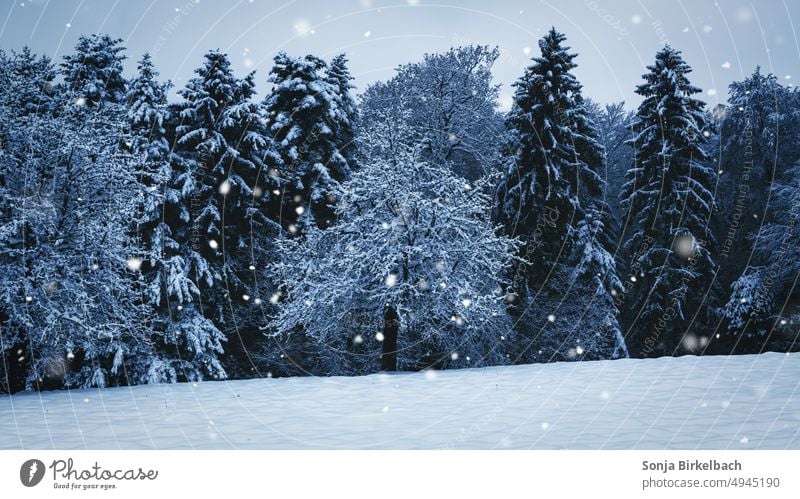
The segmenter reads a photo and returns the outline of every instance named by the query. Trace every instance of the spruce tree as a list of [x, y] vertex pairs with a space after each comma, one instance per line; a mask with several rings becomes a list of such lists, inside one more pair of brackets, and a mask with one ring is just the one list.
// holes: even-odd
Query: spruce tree
[[138, 214], [135, 225], [135, 235], [139, 242], [143, 254], [141, 271], [149, 301], [160, 306], [161, 302], [163, 283], [162, 284], [164, 239], [170, 230], [163, 223], [166, 187], [171, 175], [169, 162], [170, 148], [165, 129], [168, 120], [167, 101], [167, 91], [170, 85], [157, 82], [158, 74], [153, 65], [150, 55], [146, 53], [138, 63], [138, 74], [131, 82], [128, 97], [128, 110], [127, 114], [130, 130], [129, 144], [139, 187], [139, 199]]
[[349, 175], [350, 167], [337, 141], [336, 132], [339, 127], [337, 113], [340, 88], [338, 83], [334, 86], [326, 75], [327, 66], [323, 60], [310, 55], [300, 58], [293, 58], [283, 53], [275, 57], [269, 80], [275, 86], [263, 103], [270, 120], [270, 130], [282, 163], [281, 176], [283, 182], [280, 223], [292, 233], [302, 232], [303, 228], [312, 225], [326, 227], [334, 223], [336, 203], [341, 194], [340, 185]]
[[719, 280], [726, 287], [748, 272], [748, 266], [757, 266], [765, 263], [758, 257], [757, 244], [765, 222], [769, 220], [771, 208], [769, 202], [773, 197], [773, 179], [780, 179], [800, 157], [800, 141], [796, 132], [800, 125], [800, 116], [795, 109], [796, 93], [780, 84], [774, 75], [762, 73], [760, 67], [744, 80], [733, 82], [729, 87], [728, 104], [718, 112], [720, 133], [714, 159], [719, 158], [719, 183], [717, 191], [718, 208], [713, 227], [719, 246]]
[[571, 70], [575, 68], [574, 55], [562, 46], [565, 36], [552, 29], [539, 43], [541, 54], [514, 85], [516, 89], [512, 108], [506, 119], [510, 138], [508, 146], [510, 155], [505, 174], [497, 190], [497, 217], [510, 235], [524, 237], [529, 264], [528, 276], [533, 283], [540, 284], [551, 271], [561, 253], [568, 249], [570, 232], [578, 207], [577, 179], [580, 168], [586, 168], [586, 164], [578, 161], [575, 138], [577, 134], [575, 127], [576, 118], [584, 111], [575, 103], [575, 95], [579, 93], [581, 87]]
[[353, 79], [347, 66], [348, 61], [344, 53], [334, 56], [329, 65], [327, 72], [327, 81], [333, 86], [336, 99], [334, 126], [334, 139], [339, 150], [346, 161], [351, 171], [357, 169], [356, 154], [356, 124], [358, 120], [358, 111], [356, 103], [350, 92], [356, 87], [351, 83]]
[[[203, 265], [205, 277], [196, 282], [200, 291], [204, 317], [212, 320], [227, 337], [235, 339], [234, 348], [240, 357], [247, 357], [247, 346], [256, 332], [263, 288], [269, 281], [257, 281], [255, 271], [263, 269], [271, 254], [267, 242], [279, 229], [268, 216], [278, 203], [281, 185], [278, 176], [279, 158], [274, 152], [262, 111], [252, 100], [254, 93], [254, 74], [238, 80], [233, 73], [227, 55], [218, 51], [210, 51], [205, 57], [204, 65], [196, 70], [196, 75], [179, 94], [185, 99], [179, 106], [180, 123], [176, 130], [180, 161], [175, 165], [184, 199], [188, 200], [188, 217], [191, 227], [191, 244], [194, 258]], [[236, 371], [248, 368], [246, 359], [228, 357]]]
[[65, 57], [62, 67], [66, 89], [79, 104], [84, 104], [91, 107], [99, 105], [105, 101], [116, 103], [120, 103], [124, 101], [126, 93], [126, 82], [122, 74], [125, 57], [122, 53], [125, 49], [121, 45], [122, 39], [114, 39], [105, 34], [94, 34], [88, 36], [80, 35], [75, 48], [75, 53]]
[[687, 75], [691, 70], [677, 50], [667, 46], [656, 54], [655, 62], [648, 69], [636, 91], [643, 99], [633, 123], [635, 136], [631, 143], [635, 150], [634, 163], [627, 175], [623, 205], [634, 216], [634, 226], [625, 244], [629, 264], [626, 297], [627, 327], [641, 355], [672, 355], [693, 350], [707, 339], [693, 337], [691, 328], [707, 324], [714, 309], [706, 300], [712, 295], [716, 266], [712, 256], [713, 239], [708, 227], [714, 203], [712, 191], [717, 174], [708, 165], [704, 149], [706, 126], [703, 101], [691, 97], [701, 91], [689, 82]]
[[[616, 317], [618, 313], [610, 293], [619, 287], [614, 258], [608, 253], [612, 246], [608, 206], [604, 199], [604, 150], [581, 94], [581, 86], [571, 71], [576, 67], [573, 54], [563, 44], [565, 36], [552, 28], [539, 43], [541, 54], [515, 84], [516, 89], [513, 106], [506, 120], [508, 131], [506, 171], [497, 188], [495, 216], [510, 236], [519, 236], [526, 245], [520, 255], [525, 262], [516, 269], [508, 297], [521, 328], [530, 338], [530, 345], [519, 354], [519, 361], [590, 357], [599, 358], [625, 355], [625, 347]], [[598, 336], [585, 337], [585, 324], [579, 327], [584, 316], [602, 316], [603, 327]], [[587, 308], [562, 306], [575, 296], [591, 296], [590, 302], [578, 301]]]
[[[723, 312], [727, 320], [725, 333], [718, 342], [716, 350], [724, 352], [753, 353], [768, 350], [791, 350], [797, 347], [797, 332], [792, 330], [799, 319], [793, 304], [797, 301], [796, 280], [800, 268], [795, 241], [798, 237], [800, 163], [797, 163], [800, 146], [800, 116], [797, 112], [800, 97], [798, 93], [778, 84], [775, 76], [762, 74], [758, 70], [746, 80], [731, 85], [730, 106], [724, 110], [722, 130], [726, 134], [722, 144], [723, 177], [728, 176], [724, 198], [729, 200], [724, 237], [724, 262], [728, 274], [734, 268], [744, 268], [731, 284], [731, 294]], [[742, 162], [734, 161], [732, 155], [745, 158]]]
[[[146, 53], [138, 63], [138, 74], [130, 83], [127, 115], [130, 131], [129, 145], [138, 185], [137, 211], [133, 231], [139, 251], [136, 260], [139, 276], [138, 283], [144, 304], [152, 309], [151, 321], [147, 324], [157, 353], [151, 368], [151, 377], [156, 381], [198, 380], [206, 374], [215, 375], [216, 371], [207, 367], [214, 363], [214, 355], [220, 334], [208, 320], [197, 316], [198, 312], [191, 303], [196, 294], [191, 291], [194, 285], [185, 274], [184, 250], [173, 236], [181, 233], [173, 214], [183, 209], [181, 195], [173, 184], [171, 164], [174, 160], [167, 134], [167, 126], [170, 119], [167, 102], [168, 83], [160, 83], [150, 55]], [[210, 357], [204, 350], [210, 344], [212, 352]]]

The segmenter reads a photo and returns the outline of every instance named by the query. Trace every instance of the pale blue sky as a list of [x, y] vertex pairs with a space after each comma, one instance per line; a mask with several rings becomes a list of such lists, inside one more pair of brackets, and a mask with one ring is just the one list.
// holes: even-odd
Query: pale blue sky
[[724, 101], [730, 81], [741, 78], [759, 64], [789, 85], [800, 78], [800, 2], [788, 0], [766, 0], [752, 3], [744, 0], [682, 0], [678, 1], [594, 0], [453, 1], [449, 0], [295, 0], [0, 0], [0, 48], [17, 49], [26, 44], [57, 59], [70, 52], [79, 33], [105, 32], [123, 39], [128, 49], [127, 74], [133, 74], [135, 60], [146, 50], [153, 54], [162, 77], [183, 86], [207, 49], [218, 48], [228, 52], [239, 75], [255, 68], [261, 96], [267, 91], [266, 77], [273, 55], [282, 50], [295, 55], [313, 53], [328, 58], [341, 51], [348, 53], [358, 92], [371, 82], [390, 77], [397, 64], [418, 60], [424, 54], [471, 42], [498, 45], [503, 53], [495, 68], [497, 82], [503, 84], [503, 103], [508, 103], [511, 91], [509, 85], [520, 75], [530, 56], [538, 53], [537, 40], [552, 24], [565, 33], [573, 50], [579, 53], [577, 73], [588, 96], [603, 102], [626, 100], [630, 105], [639, 102], [632, 90], [657, 49], [667, 42], [683, 51], [688, 62], [694, 67], [693, 82], [704, 90], [704, 98], [711, 104]]

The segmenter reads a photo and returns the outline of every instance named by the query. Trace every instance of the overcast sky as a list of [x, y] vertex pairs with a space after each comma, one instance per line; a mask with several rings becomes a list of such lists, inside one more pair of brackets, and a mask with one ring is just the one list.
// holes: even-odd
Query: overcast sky
[[537, 41], [551, 25], [565, 33], [573, 50], [579, 54], [577, 73], [587, 96], [602, 102], [625, 100], [631, 105], [639, 102], [632, 90], [657, 49], [667, 43], [683, 51], [686, 60], [694, 67], [693, 82], [704, 90], [704, 97], [711, 105], [725, 100], [728, 83], [750, 73], [757, 64], [776, 75], [787, 85], [800, 78], [800, 1], [768, 0], [750, 3], [744, 0], [647, 0], [515, 0], [511, 1], [393, 0], [25, 0], [0, 0], [0, 48], [17, 50], [26, 44], [57, 59], [70, 52], [79, 34], [104, 32], [123, 39], [128, 49], [127, 74], [133, 74], [136, 59], [146, 50], [153, 54], [163, 79], [170, 79], [181, 88], [208, 49], [219, 48], [229, 53], [238, 75], [256, 69], [260, 95], [267, 91], [266, 77], [275, 54], [282, 50], [294, 55], [312, 53], [327, 58], [341, 51], [348, 54], [358, 93], [369, 83], [389, 78], [398, 64], [421, 59], [422, 54], [472, 42], [499, 46], [502, 54], [494, 69], [497, 82], [503, 84], [503, 104], [508, 105], [511, 90], [509, 86], [538, 51]]

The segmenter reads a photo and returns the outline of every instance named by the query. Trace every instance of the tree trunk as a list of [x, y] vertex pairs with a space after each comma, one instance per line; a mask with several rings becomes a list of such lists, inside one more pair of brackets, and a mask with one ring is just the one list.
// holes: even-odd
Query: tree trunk
[[397, 340], [399, 324], [399, 316], [394, 306], [386, 306], [384, 318], [383, 340], [381, 358], [381, 371], [397, 371]]

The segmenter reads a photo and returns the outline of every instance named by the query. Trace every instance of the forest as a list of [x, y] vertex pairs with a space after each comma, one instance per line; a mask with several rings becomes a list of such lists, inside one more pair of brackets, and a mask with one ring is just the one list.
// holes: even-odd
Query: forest
[[[800, 92], [757, 67], [747, 78], [729, 84], [727, 104], [708, 108], [691, 82], [691, 67], [674, 46], [658, 49], [639, 81], [627, 82], [641, 99], [639, 106], [595, 102], [585, 95], [574, 72], [581, 58], [572, 52], [565, 35], [553, 28], [538, 42], [538, 50], [516, 82], [511, 110], [501, 110], [492, 70], [501, 50], [483, 45], [462, 45], [397, 67], [393, 77], [356, 90], [345, 53], [331, 58], [277, 54], [268, 75], [235, 75], [228, 55], [216, 49], [206, 53], [189, 82], [171, 100], [172, 82], [162, 81], [150, 55], [142, 54], [126, 78], [124, 41], [105, 34], [81, 36], [72, 53], [57, 61], [25, 49], [0, 54], [0, 392], [308, 375], [325, 376], [623, 358], [797, 351], [800, 317]], [[256, 95], [257, 77], [269, 82], [268, 95]]]

